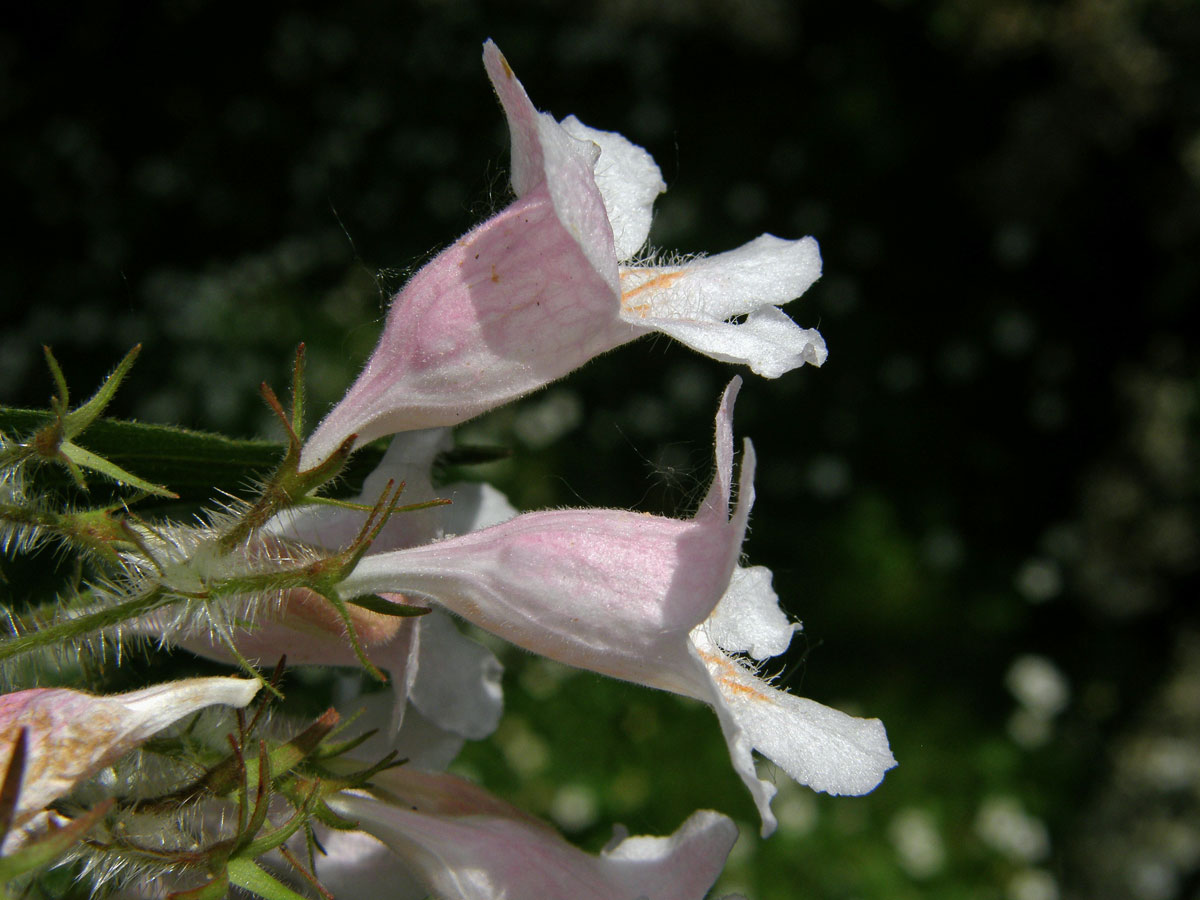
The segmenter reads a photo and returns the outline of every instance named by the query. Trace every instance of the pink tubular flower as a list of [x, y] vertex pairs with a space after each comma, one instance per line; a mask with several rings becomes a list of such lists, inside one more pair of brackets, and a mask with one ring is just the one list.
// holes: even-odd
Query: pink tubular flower
[[670, 838], [634, 837], [618, 841], [595, 857], [569, 844], [552, 828], [467, 781], [451, 775], [427, 773], [405, 766], [376, 775], [372, 792], [343, 792], [328, 803], [339, 814], [356, 821], [363, 832], [331, 832], [321, 838], [329, 856], [317, 859], [316, 876], [337, 896], [365, 896], [386, 883], [389, 898], [424, 897], [429, 892], [446, 900], [493, 900], [500, 897], [552, 900], [701, 900], [718, 876], [737, 835], [731, 820], [710, 810], [695, 813]]
[[476, 624], [524, 648], [564, 663], [702, 700], [715, 708], [736, 769], [756, 799], [767, 835], [776, 824], [769, 805], [776, 789], [757, 776], [752, 751], [758, 749], [799, 782], [832, 794], [862, 794], [872, 790], [895, 763], [881, 722], [858, 719], [772, 687], [739, 658], [742, 653], [761, 660], [785, 651], [795, 629], [780, 610], [766, 569], [736, 566], [753, 497], [754, 449], [748, 440], [744, 443], [737, 503], [731, 514], [733, 451], [732, 412], [740, 379], [733, 379], [725, 393], [716, 418], [716, 477], [696, 515], [687, 521], [616, 510], [562, 510], [525, 514], [490, 528], [429, 544], [366, 556], [340, 587], [344, 596], [393, 591], [427, 597]]
[[518, 200], [459, 240], [418, 272], [394, 300], [380, 341], [356, 383], [310, 437], [303, 451], [303, 465], [317, 464], [353, 433], [360, 443], [397, 431], [456, 424], [543, 386], [606, 351], [650, 332], [662, 332], [715, 359], [747, 364], [758, 374], [774, 378], [805, 363], [821, 365], [827, 354], [819, 333], [800, 328], [777, 308], [803, 293], [820, 276], [820, 256], [813, 238], [789, 241], [766, 234], [733, 251], [666, 266], [636, 259], [648, 236], [654, 200], [666, 187], [650, 154], [618, 134], [590, 129], [571, 116], [560, 123], [534, 107], [500, 51], [489, 40], [484, 49], [484, 63], [508, 119], [512, 140], [512, 184]]
[[0, 696], [0, 746], [5, 747], [0, 758], [7, 764], [22, 728], [27, 730], [27, 755], [13, 823], [18, 827], [58, 798], [159, 731], [190, 714], [210, 705], [245, 707], [257, 693], [260, 684], [255, 680], [226, 677], [209, 677], [175, 681], [119, 695], [97, 696], [69, 689], [31, 689]]

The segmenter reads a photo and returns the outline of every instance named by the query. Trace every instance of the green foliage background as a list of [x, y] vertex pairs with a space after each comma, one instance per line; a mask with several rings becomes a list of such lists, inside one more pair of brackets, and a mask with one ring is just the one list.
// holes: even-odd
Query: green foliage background
[[[389, 297], [421, 262], [507, 200], [505, 127], [478, 61], [483, 38], [496, 39], [539, 107], [625, 134], [654, 152], [668, 181], [651, 240], [679, 252], [727, 250], [763, 232], [820, 239], [826, 275], [789, 313], [823, 331], [831, 350], [826, 367], [745, 385], [736, 420], [762, 459], [749, 558], [774, 570], [780, 597], [806, 628], [780, 669], [793, 691], [885, 721], [900, 765], [868, 799], [825, 798], [783, 788], [781, 833], [763, 844], [710, 713], [673, 699], [505, 651], [508, 713], [496, 739], [467, 749], [461, 767], [595, 850], [618, 820], [635, 832], [667, 833], [697, 806], [736, 815], [745, 835], [719, 888], [757, 898], [1194, 897], [1200, 889], [1200, 650], [1196, 618], [1197, 298], [1200, 272], [1200, 6], [1189, 0], [948, 0], [818, 3], [752, 0], [377, 3], [241, 5], [177, 0], [151, 5], [49, 3], [8, 11], [0, 22], [0, 193], [11, 233], [0, 249], [0, 403], [43, 406], [51, 390], [38, 345], [49, 343], [82, 396], [135, 341], [146, 346], [114, 414], [250, 437], [272, 434], [256, 385], [285, 386], [295, 343], [308, 342], [313, 409], [337, 400], [373, 346]], [[463, 440], [510, 444], [514, 457], [482, 470], [525, 508], [586, 504], [686, 513], [709, 478], [711, 415], [728, 370], [659, 339], [616, 351], [549, 390], [464, 428]], [[1071, 704], [1031, 740], [1005, 675], [1026, 654], [1049, 658], [1070, 683]], [[1015, 826], [1034, 842], [1008, 847], [990, 835], [988, 815], [1016, 808]]]

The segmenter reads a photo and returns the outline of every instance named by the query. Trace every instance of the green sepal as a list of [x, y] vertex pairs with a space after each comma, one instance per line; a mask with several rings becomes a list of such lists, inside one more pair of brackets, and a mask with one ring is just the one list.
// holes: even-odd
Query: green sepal
[[[266, 820], [268, 810], [272, 777], [271, 772], [271, 760], [266, 751], [265, 742], [260, 741], [260, 749], [257, 759], [258, 763], [257, 782], [254, 807], [247, 820], [239, 830], [248, 838], [261, 830]], [[246, 798], [249, 793], [249, 778], [247, 774], [241, 808], [245, 810]]]
[[346, 630], [346, 635], [357, 658], [366, 672], [379, 682], [384, 684], [388, 683], [388, 678], [370, 659], [360, 641], [346, 602], [334, 590], [318, 592], [326, 599], [339, 615]]
[[433, 466], [469, 466], [493, 463], [510, 458], [513, 454], [509, 448], [477, 445], [459, 445], [437, 454], [434, 460]]
[[228, 862], [228, 875], [233, 884], [266, 900], [307, 900], [303, 896], [287, 887], [265, 871], [249, 858], [234, 858]]
[[[272, 750], [269, 755], [270, 771], [276, 773], [277, 777], [290, 773], [316, 750], [323, 740], [338, 727], [341, 717], [335, 710], [330, 708], [299, 734]], [[180, 792], [179, 797], [187, 797], [201, 791], [224, 796], [240, 789], [245, 779], [258, 777], [258, 759], [243, 760], [239, 755], [235, 754], [225, 758], [205, 774], [196, 786], [187, 788]]]
[[318, 806], [323, 805], [320, 796], [320, 786], [317, 785], [287, 822], [265, 834], [248, 841], [239, 849], [239, 855], [249, 859], [253, 859], [280, 847], [310, 821]]
[[[121, 383], [134, 363], [142, 347], [139, 343], [131, 349], [90, 399], [77, 409], [63, 416], [62, 421], [62, 432], [67, 441], [76, 437], [93, 424], [112, 400]], [[60, 389], [62, 406], [65, 408], [67, 401], [66, 385], [61, 372], [55, 363], [52, 367]], [[44, 348], [49, 362], [54, 360], [48, 348]]]
[[304, 412], [306, 393], [303, 375], [304, 371], [306, 348], [305, 343], [300, 343], [297, 348], [293, 371], [292, 384], [292, 404], [291, 431], [301, 437], [304, 432]]
[[161, 486], [153, 484], [128, 472], [112, 462], [65, 439], [59, 446], [61, 456], [78, 466], [104, 475], [117, 483], [131, 486], [150, 494], [177, 500], [179, 495]]
[[169, 493], [135, 477], [117, 467], [72, 445], [71, 441], [89, 427], [110, 403], [141, 349], [138, 344], [124, 358], [92, 397], [76, 410], [68, 412], [69, 392], [64, 374], [48, 346], [42, 348], [56, 386], [56, 393], [51, 399], [51, 420], [36, 430], [28, 440], [22, 442], [18, 458], [31, 455], [62, 463], [77, 486], [85, 490], [87, 485], [80, 467], [85, 467], [138, 486], [153, 493]]
[[69, 389], [63, 372], [49, 346], [43, 344], [43, 355], [55, 383], [56, 393], [52, 400], [53, 406], [64, 413], [69, 406]]
[[377, 595], [369, 594], [355, 597], [344, 602], [382, 615], [396, 617], [413, 617], [426, 615], [433, 610], [428, 607], [412, 606], [390, 602]]
[[[371, 729], [346, 740], [337, 742], [327, 741], [310, 757], [315, 761], [335, 759], [345, 755], [364, 743], [378, 733], [380, 729]], [[346, 722], [348, 725], [356, 716]]]
[[335, 812], [324, 803], [314, 809], [313, 818], [322, 824], [335, 830], [344, 831], [352, 831], [359, 829], [359, 822], [346, 818]]
[[339, 790], [362, 788], [369, 786], [370, 780], [380, 773], [389, 769], [401, 767], [408, 764], [408, 758], [400, 758], [396, 751], [391, 751], [376, 763], [367, 767], [340, 775], [336, 779], [336, 785]]
[[115, 509], [111, 507], [95, 508], [61, 514], [57, 523], [61, 539], [77, 547], [95, 554], [110, 564], [120, 563], [116, 547], [137, 547], [137, 536], [123, 519], [114, 516]]

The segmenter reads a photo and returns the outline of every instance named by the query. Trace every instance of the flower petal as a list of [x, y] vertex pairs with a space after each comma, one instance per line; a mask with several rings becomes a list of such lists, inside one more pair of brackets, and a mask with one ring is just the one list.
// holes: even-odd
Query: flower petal
[[706, 618], [729, 577], [723, 563], [741, 540], [725, 528], [616, 510], [575, 511], [567, 510], [526, 514], [492, 528], [426, 546], [365, 557], [341, 587], [344, 596], [392, 591], [429, 597], [473, 623], [531, 651], [572, 665], [694, 696], [697, 687], [688, 660], [685, 634]]
[[734, 571], [728, 588], [709, 620], [703, 626], [712, 640], [726, 653], [746, 653], [755, 659], [761, 660], [778, 655], [786, 651], [799, 625], [791, 622], [779, 606], [778, 597], [771, 585], [772, 573], [765, 567], [744, 568], [739, 566]]
[[[679, 265], [622, 269], [622, 318], [639, 328], [664, 332], [705, 355], [728, 362], [749, 364], [757, 374], [773, 378], [806, 363], [821, 366], [827, 355], [823, 338], [813, 329], [802, 329], [776, 308], [799, 296], [819, 278], [822, 264], [816, 242], [810, 238], [790, 242], [770, 235], [763, 235], [737, 249]], [[739, 325], [728, 321], [737, 316], [747, 316]]]
[[[463, 779], [404, 767], [383, 773], [375, 780], [380, 793], [392, 802], [356, 793], [335, 795], [328, 803], [336, 812], [359, 821], [360, 827], [385, 843], [421, 877], [435, 895], [452, 900], [493, 900], [498, 897], [533, 898], [540, 900], [605, 900], [642, 897], [652, 900], [700, 900], [715, 880], [737, 835], [731, 820], [712, 812], [695, 813], [671, 838], [630, 837], [598, 856], [591, 856], [570, 845], [549, 827]], [[317, 876], [322, 877], [323, 861], [318, 861]]]
[[465, 742], [463, 737], [440, 728], [410, 704], [405, 713], [399, 734], [390, 733], [389, 729], [394, 720], [395, 699], [392, 687], [366, 694], [362, 693], [362, 675], [355, 673], [336, 680], [333, 702], [338, 711], [347, 717], [354, 716], [353, 730], [347, 737], [373, 732], [354, 752], [355, 758], [373, 762], [392, 751], [415, 766], [431, 770], [442, 770], [457, 756]]
[[717, 476], [695, 519], [679, 520], [618, 510], [562, 510], [526, 514], [491, 528], [428, 545], [365, 557], [339, 588], [347, 599], [362, 593], [396, 592], [429, 597], [475, 624], [529, 650], [578, 667], [691, 696], [709, 697], [708, 679], [692, 658], [687, 634], [708, 617], [727, 587], [740, 547], [752, 498], [753, 452], [747, 441], [737, 507], [729, 518], [732, 469], [732, 411], [739, 380], [732, 381], [717, 414]]
[[594, 181], [601, 195], [614, 236], [615, 254], [618, 261], [632, 258], [645, 243], [649, 235], [655, 199], [667, 189], [660, 169], [649, 152], [618, 133], [589, 128], [572, 115], [561, 121], [561, 127], [578, 140], [590, 141], [600, 148], [600, 155], [594, 166]]
[[[256, 680], [225, 677], [185, 679], [119, 695], [97, 696], [69, 689], [31, 689], [0, 696], [0, 740], [7, 748], [15, 745], [20, 728], [28, 729], [28, 752], [24, 777], [18, 796], [14, 824], [18, 825], [87, 778], [171, 724], [209, 705], [225, 705], [241, 708], [250, 703], [261, 685]], [[10, 750], [1, 757], [7, 762]]]
[[[383, 842], [371, 835], [361, 831], [338, 831], [318, 826], [318, 839], [326, 854], [318, 859], [319, 882], [336, 898], [362, 898], [378, 896], [385, 887], [387, 900], [427, 900], [429, 892], [407, 864]], [[287, 875], [291, 868], [280, 868]]]
[[[547, 186], [541, 186], [465, 236], [416, 273], [393, 301], [381, 339], [355, 384], [307, 440], [302, 455], [303, 467], [320, 462], [353, 433], [359, 446], [375, 438], [402, 431], [457, 424], [556, 380], [595, 356], [634, 337], [615, 314], [615, 256], [610, 277], [600, 275], [581, 243], [591, 244], [578, 225], [565, 227]], [[603, 205], [593, 185], [594, 203], [603, 218]]]
[[806, 364], [821, 366], [828, 355], [822, 336], [814, 329], [802, 329], [776, 307], [768, 306], [751, 312], [743, 323], [647, 318], [642, 322], [646, 327], [668, 335], [696, 351], [719, 361], [748, 365], [754, 373], [767, 378], [775, 378]]
[[777, 764], [793, 779], [816, 790], [836, 795], [860, 795], [873, 790], [896, 763], [889, 746], [884, 725], [877, 719], [860, 719], [772, 687], [735, 660], [725, 655], [703, 628], [693, 633], [694, 648], [709, 672], [716, 695], [714, 702], [735, 768], [754, 795], [762, 817], [764, 837], [774, 831], [775, 819], [768, 806], [775, 787], [758, 778], [750, 750], [756, 750]]
[[[826, 352], [818, 334], [800, 329], [772, 308], [796, 297], [820, 274], [819, 256], [814, 240], [785, 241], [766, 234], [737, 250], [678, 266], [619, 270], [618, 259], [631, 256], [646, 240], [655, 196], [663, 190], [661, 174], [650, 155], [618, 134], [591, 129], [571, 117], [561, 124], [535, 108], [495, 44], [488, 41], [483, 61], [509, 122], [512, 144], [512, 181], [518, 200], [451, 246], [422, 268], [395, 298], [378, 345], [356, 383], [305, 443], [301, 462], [306, 468], [321, 461], [352, 434], [360, 444], [390, 433], [459, 423], [558, 379], [595, 356], [651, 330], [660, 330], [715, 358], [747, 364], [770, 378], [806, 362], [820, 365]], [[743, 314], [749, 320], [736, 328], [726, 320]]]
[[518, 197], [532, 196], [542, 187], [547, 190], [557, 216], [566, 232], [572, 236], [594, 270], [616, 295], [618, 286], [617, 257], [614, 246], [613, 228], [594, 171], [602, 148], [597, 141], [575, 138], [549, 114], [538, 112], [496, 45], [489, 40], [484, 46], [484, 64], [508, 120], [512, 141], [512, 185]]
[[490, 650], [463, 635], [447, 615], [436, 610], [421, 619], [418, 671], [409, 698], [415, 707], [440, 728], [469, 739], [481, 739], [491, 734], [498, 725], [503, 706], [501, 683], [502, 665]]
[[648, 316], [657, 318], [723, 321], [731, 317], [750, 313], [764, 306], [781, 306], [800, 296], [821, 276], [821, 259], [816, 241], [810, 237], [792, 241], [765, 234], [733, 250], [694, 259], [681, 265], [622, 269], [622, 290], [626, 299], [623, 305], [632, 311], [623, 314], [636, 325], [642, 318], [636, 309], [642, 304], [649, 304]]
[[444, 519], [445, 533], [450, 534], [461, 534], [490, 527], [513, 518], [518, 514], [503, 492], [486, 483], [472, 483], [458, 482], [446, 486], [442, 492], [452, 500], [452, 505], [445, 509]]

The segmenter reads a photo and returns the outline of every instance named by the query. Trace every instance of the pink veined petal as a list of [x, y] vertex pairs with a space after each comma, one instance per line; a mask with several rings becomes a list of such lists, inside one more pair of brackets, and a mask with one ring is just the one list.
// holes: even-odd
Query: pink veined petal
[[[542, 145], [542, 114], [534, 107], [523, 86], [497, 46], [490, 39], [484, 43], [483, 60], [485, 68], [508, 121], [511, 141], [510, 178], [515, 193], [520, 199], [546, 182], [546, 167]], [[596, 156], [596, 150], [581, 145], [579, 149], [581, 165], [589, 169]]]
[[691, 695], [697, 690], [688, 660], [685, 634], [706, 618], [729, 575], [723, 567], [733, 545], [741, 540], [726, 526], [645, 516], [617, 510], [567, 511], [526, 514], [492, 528], [426, 546], [365, 557], [342, 587], [345, 596], [394, 590], [430, 598], [475, 624], [529, 650], [574, 666]]
[[[462, 779], [405, 768], [389, 770], [376, 780], [379, 796], [339, 794], [328, 801], [334, 810], [359, 822], [359, 826], [383, 842], [415, 871], [436, 895], [451, 900], [491, 900], [501, 897], [547, 900], [700, 900], [715, 880], [736, 837], [736, 829], [726, 817], [710, 812], [696, 813], [669, 838], [630, 837], [596, 857], [570, 845], [546, 825]], [[318, 860], [317, 873], [320, 878], [323, 864]]]
[[358, 434], [357, 445], [394, 432], [456, 424], [554, 381], [600, 353], [631, 339], [634, 332], [617, 318], [613, 289], [583, 255], [576, 238], [562, 225], [546, 186], [541, 186], [468, 234], [415, 274], [394, 300], [380, 341], [356, 383], [307, 440], [301, 463], [307, 467], [324, 459], [351, 434]]
[[613, 230], [594, 171], [602, 150], [596, 141], [578, 139], [548, 114], [538, 112], [496, 45], [489, 40], [484, 47], [484, 65], [509, 122], [512, 139], [512, 184], [518, 197], [525, 197], [543, 186], [547, 189], [557, 216], [566, 232], [572, 236], [591, 266], [615, 296], [618, 290], [617, 255], [614, 248]]
[[427, 596], [466, 619], [529, 650], [578, 667], [691, 696], [708, 697], [707, 677], [691, 656], [688, 633], [707, 618], [726, 589], [740, 549], [753, 492], [753, 451], [747, 441], [737, 507], [729, 518], [732, 469], [732, 408], [739, 382], [736, 378], [727, 389], [717, 416], [717, 477], [694, 519], [678, 520], [617, 510], [564, 510], [526, 514], [494, 527], [425, 546], [365, 557], [340, 587], [344, 596], [392, 591]]
[[380, 342], [356, 383], [305, 443], [302, 466], [319, 463], [353, 433], [360, 444], [394, 432], [458, 423], [553, 381], [595, 356], [635, 336], [615, 315], [618, 279], [611, 227], [592, 170], [600, 150], [592, 143], [573, 138], [549, 116], [537, 112], [498, 49], [489, 40], [484, 51], [485, 66], [508, 117], [512, 139], [512, 182], [519, 199], [422, 267], [394, 300]]
[[58, 798], [162, 729], [202, 708], [213, 705], [245, 707], [260, 689], [256, 680], [224, 677], [212, 677], [181, 680], [123, 694], [100, 697], [69, 689], [31, 689], [0, 696], [0, 740], [6, 748], [2, 754], [5, 765], [22, 727], [28, 730], [26, 767], [17, 802], [14, 824], [19, 825]]

